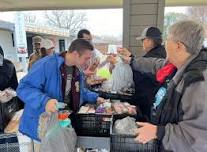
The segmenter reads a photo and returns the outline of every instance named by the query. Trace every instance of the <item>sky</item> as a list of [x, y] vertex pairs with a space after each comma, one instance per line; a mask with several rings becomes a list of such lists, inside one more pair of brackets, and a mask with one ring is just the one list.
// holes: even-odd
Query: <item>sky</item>
[[[98, 36], [102, 36], [104, 35], [108, 36], [119, 37], [122, 35], [123, 23], [123, 9], [94, 9], [90, 10], [77, 10], [77, 12], [87, 13], [86, 14], [88, 20], [86, 23], [86, 28], [88, 28], [91, 32], [93, 34]], [[8, 21], [10, 22], [14, 22], [14, 16], [15, 12], [0, 12], [0, 20]], [[174, 12], [185, 13], [186, 7], [166, 7], [165, 12], [166, 13], [170, 12]], [[34, 11], [33, 14], [35, 14], [39, 20], [43, 20], [44, 18], [42, 11]]]
[[186, 12], [187, 7], [165, 7], [165, 14], [170, 12], [183, 13], [185, 14]]

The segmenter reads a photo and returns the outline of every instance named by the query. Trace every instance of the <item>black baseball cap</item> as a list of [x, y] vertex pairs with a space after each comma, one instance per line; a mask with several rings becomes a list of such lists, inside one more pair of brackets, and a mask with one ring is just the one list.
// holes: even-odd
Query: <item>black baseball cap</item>
[[136, 39], [138, 40], [142, 40], [146, 38], [150, 38], [156, 40], [161, 40], [162, 38], [162, 34], [160, 30], [156, 27], [148, 27], [144, 29], [141, 35], [142, 36], [137, 37]]

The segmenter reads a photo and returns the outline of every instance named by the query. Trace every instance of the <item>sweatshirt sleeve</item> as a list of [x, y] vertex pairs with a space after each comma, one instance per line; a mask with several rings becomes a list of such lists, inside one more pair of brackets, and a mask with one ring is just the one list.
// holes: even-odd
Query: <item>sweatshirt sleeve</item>
[[138, 57], [136, 59], [132, 57], [131, 64], [130, 63], [132, 70], [141, 72], [142, 73], [148, 73], [155, 74], [157, 71], [158, 70], [162, 67], [163, 67], [166, 62], [165, 59], [152, 58]]
[[83, 88], [83, 101], [87, 102], [88, 103], [96, 103], [97, 99], [99, 96], [97, 93], [91, 91], [86, 88]]
[[163, 136], [162, 143], [163, 145], [166, 150], [178, 151], [187, 152], [193, 151], [200, 152], [206, 152], [207, 150], [207, 97], [206, 88], [207, 84], [205, 81], [201, 81], [190, 85], [191, 86], [187, 87], [182, 97], [181, 102], [183, 113], [183, 120], [177, 123], [170, 123], [165, 126], [159, 126], [157, 136], [158, 134], [158, 138], [162, 138]]
[[92, 103], [96, 103], [97, 99], [99, 95], [96, 93], [91, 91], [84, 86], [86, 86], [85, 83], [84, 74], [81, 70], [80, 75], [80, 82], [81, 96], [83, 102]]
[[16, 74], [16, 70], [13, 64], [12, 63], [13, 67], [13, 71], [11, 79], [9, 81], [9, 85], [12, 89], [16, 90], [18, 85], [17, 75]]

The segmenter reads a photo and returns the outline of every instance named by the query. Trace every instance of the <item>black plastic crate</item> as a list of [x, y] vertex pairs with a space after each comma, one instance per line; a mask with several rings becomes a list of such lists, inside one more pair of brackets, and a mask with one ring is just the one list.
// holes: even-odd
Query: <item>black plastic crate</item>
[[14, 98], [9, 101], [5, 103], [1, 103], [0, 101], [0, 132], [3, 132], [5, 127], [6, 127], [9, 122], [15, 113], [19, 108], [18, 107], [18, 100], [16, 96], [15, 98]]
[[116, 134], [113, 131], [113, 125], [116, 120], [124, 118], [122, 117], [115, 117], [117, 116], [113, 117], [113, 120], [110, 131], [111, 145], [111, 152], [158, 152], [158, 142], [155, 140], [149, 142], [145, 144], [137, 143], [135, 140], [136, 136], [132, 135]]
[[108, 92], [104, 92], [99, 90], [94, 89], [90, 89], [90, 90], [99, 94], [99, 96], [107, 99], [115, 99], [127, 101], [132, 99], [133, 95], [126, 95], [115, 93]]
[[14, 134], [0, 134], [0, 152], [18, 152], [20, 151], [19, 148], [18, 140], [16, 135]]
[[112, 120], [112, 116], [111, 115], [101, 114], [78, 114], [78, 113], [70, 116], [70, 117], [72, 121], [73, 127], [74, 127], [76, 132], [78, 136], [86, 136], [103, 137], [110, 137], [110, 129]]
[[[31, 139], [21, 134], [0, 134], [0, 152], [35, 152], [33, 143]], [[22, 139], [24, 140], [21, 140]]]

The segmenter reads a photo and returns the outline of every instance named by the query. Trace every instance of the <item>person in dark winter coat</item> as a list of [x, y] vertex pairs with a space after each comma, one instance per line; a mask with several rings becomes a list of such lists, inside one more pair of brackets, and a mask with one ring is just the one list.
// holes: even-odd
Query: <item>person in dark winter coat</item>
[[[151, 107], [153, 102], [152, 103], [155, 94], [159, 86], [159, 84], [156, 80], [154, 75], [147, 73], [141, 73], [140, 71], [134, 70], [132, 67], [133, 75], [133, 79], [135, 86], [135, 94], [132, 100], [134, 104], [138, 106], [142, 112], [142, 113], [145, 117], [145, 118], [149, 119]], [[142, 41], [143, 49], [145, 53], [143, 57], [147, 58], [151, 57], [156, 58], [165, 58], [166, 56], [166, 52], [164, 47], [162, 44], [162, 34], [158, 28], [154, 27], [148, 27], [143, 30], [143, 31], [140, 37], [135, 38]]]
[[161, 68], [169, 63], [175, 66], [178, 69], [173, 78], [164, 82], [166, 85], [160, 87], [155, 97], [155, 103], [153, 104], [150, 122], [145, 123], [139, 122], [138, 124], [140, 127], [136, 130], [137, 136], [136, 140], [140, 143], [146, 143], [154, 139], [160, 140], [159, 151], [162, 152], [207, 152], [207, 127], [206, 123], [207, 119], [206, 114], [207, 116], [207, 94], [206, 90], [207, 82], [207, 54], [206, 49], [201, 49], [204, 39], [205, 31], [203, 26], [193, 21], [180, 21], [170, 27], [166, 43], [166, 48], [167, 56], [166, 60], [153, 58], [144, 58], [142, 57], [135, 59], [129, 55], [124, 57], [125, 62], [130, 63], [133, 68], [142, 72], [155, 73]]
[[16, 90], [16, 89], [18, 85], [17, 77], [16, 72], [16, 71], [15, 67], [13, 63], [7, 59], [4, 58], [4, 54], [3, 50], [0, 45], [0, 89], [1, 91], [6, 89], [7, 88], [11, 88], [15, 90]]

